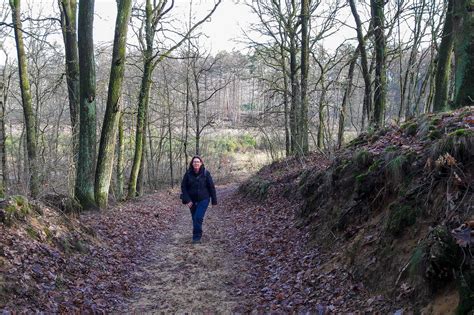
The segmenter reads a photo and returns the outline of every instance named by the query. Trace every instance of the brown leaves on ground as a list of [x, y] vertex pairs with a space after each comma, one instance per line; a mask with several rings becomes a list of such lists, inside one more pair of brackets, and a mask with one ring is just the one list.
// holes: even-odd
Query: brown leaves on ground
[[[228, 242], [235, 254], [243, 263], [238, 273], [245, 275], [236, 292], [243, 296], [244, 303], [234, 311], [240, 312], [277, 313], [299, 312], [320, 313], [343, 313], [353, 311], [387, 311], [391, 309], [390, 302], [381, 296], [370, 296], [361, 283], [354, 282], [351, 274], [334, 258], [340, 249], [334, 247], [334, 254], [323, 254], [310, 241], [310, 231], [305, 227], [299, 226], [296, 214], [300, 206], [297, 200], [284, 199], [277, 188], [272, 188], [264, 204], [249, 201], [236, 194], [226, 199], [221, 207], [226, 216], [224, 222], [232, 222], [226, 230]], [[322, 166], [327, 160], [318, 160]]]
[[[125, 298], [134, 294], [134, 290], [137, 286], [135, 273], [153, 242], [162, 237], [172, 225], [175, 215], [170, 206], [175, 202], [175, 196], [165, 192], [118, 205], [104, 212], [86, 214], [77, 219], [62, 215], [51, 209], [44, 208], [43, 215], [35, 214], [9, 229], [0, 223], [0, 309], [10, 311], [32, 312], [36, 311], [55, 312], [100, 312], [114, 308], [119, 309]], [[32, 233], [32, 221], [36, 221], [37, 233]]]

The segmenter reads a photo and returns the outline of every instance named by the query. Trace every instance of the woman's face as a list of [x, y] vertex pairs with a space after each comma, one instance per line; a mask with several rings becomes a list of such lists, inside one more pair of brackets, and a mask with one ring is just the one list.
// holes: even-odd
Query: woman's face
[[202, 163], [198, 158], [194, 158], [192, 162], [193, 167], [195, 170], [199, 170], [202, 164]]

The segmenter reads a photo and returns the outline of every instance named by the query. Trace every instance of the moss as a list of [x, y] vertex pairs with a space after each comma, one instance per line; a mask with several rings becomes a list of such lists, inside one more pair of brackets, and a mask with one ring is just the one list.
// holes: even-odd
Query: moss
[[373, 163], [372, 164], [368, 169], [368, 173], [372, 173], [376, 171], [379, 167], [381, 163], [381, 160], [377, 160]]
[[428, 238], [429, 245], [428, 248], [427, 261], [425, 264], [425, 276], [433, 287], [441, 287], [445, 285], [445, 281], [452, 279], [452, 270], [456, 268], [460, 265], [460, 250], [453, 239], [446, 226], [437, 225], [431, 232]]
[[350, 147], [356, 147], [362, 144], [367, 144], [368, 142], [367, 138], [367, 134], [361, 134], [361, 135], [354, 139], [350, 142], [349, 142], [347, 146]]
[[435, 116], [431, 121], [431, 125], [437, 126], [438, 125], [442, 122], [442, 119], [439, 117]]
[[469, 129], [461, 128], [460, 128], [448, 134], [448, 136], [453, 137], [473, 137], [474, 135], [474, 131]]
[[361, 183], [366, 179], [368, 175], [367, 173], [362, 173], [364, 174], [360, 174], [355, 177], [356, 182], [360, 184]]
[[58, 241], [59, 248], [65, 253], [70, 253], [72, 249], [72, 245], [70, 244], [69, 239], [65, 238], [60, 238], [56, 241]]
[[360, 238], [359, 238], [353, 242], [352, 246], [349, 246], [346, 251], [345, 253], [347, 258], [349, 259], [349, 265], [353, 265], [357, 256], [360, 252], [360, 250], [362, 246], [362, 242]]
[[418, 127], [417, 123], [412, 121], [409, 121], [401, 125], [401, 128], [404, 134], [408, 136], [413, 136], [417, 133]]
[[30, 212], [30, 207], [27, 198], [23, 196], [19, 195], [15, 195], [10, 197], [4, 209], [4, 216], [2, 220], [7, 226], [12, 226], [16, 220], [24, 220]]
[[393, 183], [398, 184], [402, 182], [404, 174], [405, 174], [405, 169], [408, 161], [408, 157], [402, 154], [396, 156], [386, 163], [386, 174], [389, 180]]
[[364, 149], [363, 149], [356, 151], [353, 156], [353, 159], [356, 164], [359, 168], [364, 168], [371, 164], [372, 162], [373, 154], [368, 151]]
[[391, 145], [387, 146], [384, 150], [384, 152], [394, 152], [398, 151], [399, 147], [395, 145]]
[[390, 212], [388, 220], [386, 226], [386, 230], [391, 234], [396, 237], [400, 236], [403, 231], [408, 227], [416, 223], [416, 219], [420, 214], [420, 210], [409, 205], [400, 205], [392, 204], [390, 207]]
[[46, 240], [49, 242], [52, 241], [54, 235], [52, 231], [50, 230], [48, 226], [45, 226], [43, 230], [43, 232], [44, 232], [46, 236]]
[[408, 271], [409, 277], [413, 279], [420, 276], [422, 273], [422, 263], [424, 259], [426, 250], [426, 244], [422, 241], [415, 249], [412, 254], [410, 258]]
[[271, 184], [271, 182], [260, 178], [258, 177], [254, 177], [249, 180], [243, 184], [239, 187], [239, 192], [243, 193], [246, 196], [248, 196], [252, 198], [260, 200], [264, 200], [265, 199], [268, 192], [268, 190]]
[[474, 309], [474, 290], [471, 288], [474, 288], [474, 271], [470, 270], [465, 273], [460, 273], [459, 280], [458, 288], [459, 292], [459, 303], [456, 310], [457, 315], [461, 315], [467, 314]]
[[427, 139], [432, 140], [436, 140], [441, 138], [443, 134], [442, 133], [439, 129], [433, 129], [435, 130], [431, 130], [428, 134]]
[[36, 231], [33, 227], [28, 225], [25, 229], [28, 235], [32, 238], [38, 240], [40, 239], [40, 235], [39, 235], [38, 231]]
[[440, 156], [448, 153], [453, 156], [456, 160], [461, 162], [470, 161], [474, 155], [474, 131], [460, 128], [450, 133], [445, 137], [441, 139], [434, 144], [432, 148], [432, 157], [435, 161]]
[[361, 173], [358, 175], [356, 175], [354, 179], [359, 186], [371, 175], [376, 172], [381, 164], [381, 160], [375, 160], [368, 168], [366, 172]]

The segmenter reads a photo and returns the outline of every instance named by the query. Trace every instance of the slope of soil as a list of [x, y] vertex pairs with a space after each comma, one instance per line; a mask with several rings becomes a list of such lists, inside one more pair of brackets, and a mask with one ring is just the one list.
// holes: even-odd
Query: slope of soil
[[[450, 309], [453, 314], [459, 301], [458, 313], [465, 313], [474, 306], [472, 252], [469, 246], [469, 229], [463, 229], [454, 240], [450, 231], [465, 222], [473, 219], [474, 175], [474, 117], [472, 108], [465, 108], [454, 112], [428, 115], [406, 123], [400, 127], [393, 126], [374, 133], [361, 135], [346, 148], [336, 153], [330, 163], [324, 158], [315, 156], [311, 165], [295, 159], [285, 160], [265, 168], [239, 188], [244, 195], [253, 197], [268, 206], [267, 216], [285, 213], [301, 221], [300, 228], [309, 232], [308, 241], [318, 253], [306, 275], [306, 281], [312, 282], [315, 289], [312, 295], [321, 300], [320, 304], [336, 312], [363, 310], [384, 312], [402, 310], [414, 312], [446, 313], [440, 310]], [[328, 289], [318, 285], [327, 272], [333, 273], [334, 282], [328, 281]], [[307, 300], [314, 306], [309, 294]], [[325, 291], [333, 291], [328, 296]], [[295, 203], [301, 204], [293, 209]], [[292, 164], [291, 170], [285, 169]]]

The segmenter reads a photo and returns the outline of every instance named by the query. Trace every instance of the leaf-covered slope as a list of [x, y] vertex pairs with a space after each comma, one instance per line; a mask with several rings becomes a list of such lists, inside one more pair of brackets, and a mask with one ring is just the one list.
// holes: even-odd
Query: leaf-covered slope
[[[450, 293], [452, 312], [458, 302], [457, 288], [461, 288], [459, 312], [472, 308], [473, 281], [472, 268], [471, 253], [455, 244], [450, 231], [473, 217], [474, 175], [474, 116], [472, 108], [466, 108], [453, 112], [427, 115], [399, 126], [392, 126], [376, 132], [359, 136], [345, 148], [337, 153], [328, 167], [324, 158], [321, 163], [313, 161], [313, 167], [300, 163], [293, 159], [268, 166], [241, 187], [241, 192], [264, 199], [268, 190], [274, 189], [278, 190], [277, 196], [284, 196], [301, 202], [299, 217], [310, 229], [315, 245], [324, 253], [331, 254], [325, 263], [339, 266], [343, 270], [348, 271], [355, 281], [361, 281], [366, 289], [374, 294], [378, 293], [414, 310], [436, 307], [436, 296]], [[286, 172], [288, 163], [297, 163]]]
[[55, 313], [101, 313], [115, 309], [120, 310], [127, 297], [133, 294], [140, 279], [139, 267], [148, 256], [155, 254], [149, 252], [150, 246], [170, 229], [176, 213], [170, 209], [176, 203], [175, 196], [164, 192], [143, 198], [138, 201], [119, 204], [106, 211], [99, 213], [95, 212], [83, 214], [79, 217], [72, 214], [66, 215], [59, 210], [37, 202], [30, 204], [24, 197], [16, 196], [9, 199], [0, 209], [0, 310], [9, 312], [34, 313], [38, 312]]

